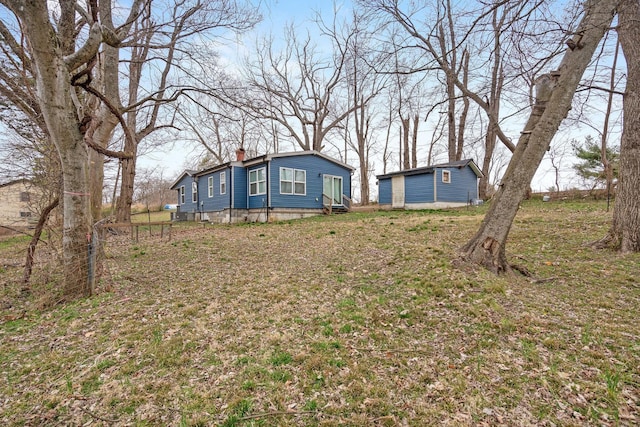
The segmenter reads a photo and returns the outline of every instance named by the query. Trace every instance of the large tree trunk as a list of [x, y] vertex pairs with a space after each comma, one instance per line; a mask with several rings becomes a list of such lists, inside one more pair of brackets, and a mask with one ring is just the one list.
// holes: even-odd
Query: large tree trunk
[[609, 235], [602, 241], [613, 248], [625, 252], [640, 252], [640, 246], [640, 73], [640, 5], [639, 0], [623, 0], [619, 9], [619, 19], [618, 32], [621, 45], [627, 64], [627, 77], [625, 94], [623, 100], [623, 111], [624, 117], [620, 151], [620, 165], [613, 220]]
[[573, 50], [567, 50], [557, 73], [538, 77], [536, 85], [536, 103], [500, 185], [496, 196], [477, 233], [461, 250], [461, 255], [464, 260], [481, 265], [496, 273], [503, 273], [511, 270], [506, 258], [505, 247], [509, 231], [517, 212], [520, 202], [524, 199], [531, 181], [559, 126], [571, 107], [572, 99], [580, 80], [605, 32], [611, 24], [618, 2], [617, 0], [585, 1], [585, 14], [576, 33], [582, 35], [579, 40], [574, 40], [578, 47]]
[[88, 150], [80, 130], [80, 123], [72, 97], [71, 77], [68, 66], [64, 61], [63, 42], [59, 39], [49, 21], [48, 11], [45, 2], [16, 2], [13, 9], [19, 16], [33, 50], [33, 60], [36, 77], [37, 98], [51, 139], [57, 149], [60, 156], [63, 178], [63, 264], [64, 274], [63, 297], [67, 299], [90, 295], [93, 285], [89, 281], [88, 258], [88, 237], [91, 231], [91, 222], [88, 165]]

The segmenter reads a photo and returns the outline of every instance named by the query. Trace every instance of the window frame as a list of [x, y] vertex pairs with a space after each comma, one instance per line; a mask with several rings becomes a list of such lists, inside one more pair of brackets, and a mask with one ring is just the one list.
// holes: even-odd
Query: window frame
[[210, 198], [214, 197], [214, 178], [213, 176], [209, 176], [207, 181], [208, 185], [208, 197]]
[[[249, 196], [257, 196], [266, 194], [266, 167], [262, 166], [264, 167], [257, 168], [249, 171]], [[262, 171], [263, 179], [259, 179], [260, 170]], [[252, 188], [252, 184], [255, 184], [255, 193]], [[262, 183], [264, 187], [261, 192], [260, 185]], [[255, 175], [256, 180], [252, 180], [252, 175]]]
[[442, 183], [447, 184], [451, 184], [451, 171], [446, 169], [441, 171], [442, 172], [441, 177]]
[[197, 203], [198, 201], [198, 185], [196, 181], [193, 181], [191, 186], [192, 188], [192, 203]]
[[180, 204], [183, 205], [185, 204], [186, 197], [185, 192], [186, 194], [185, 185], [183, 185], [180, 187], [179, 194], [180, 200]]
[[221, 195], [226, 194], [226, 175], [225, 171], [221, 171], [223, 172], [220, 172], [220, 176], [219, 191]]
[[[293, 195], [306, 196], [306, 170], [287, 167], [279, 167], [279, 186], [280, 194], [287, 195]], [[291, 183], [291, 192], [282, 192], [282, 183]], [[282, 171], [287, 170], [291, 172], [291, 180], [286, 180], [282, 178]], [[296, 192], [296, 184], [304, 184], [304, 192]], [[304, 176], [304, 180], [296, 180], [296, 174], [301, 172]]]
[[[293, 194], [295, 195], [306, 196], [306, 170], [298, 169], [294, 169], [293, 182]], [[304, 191], [302, 192], [297, 192], [296, 189], [296, 184], [300, 184], [300, 183], [304, 185]], [[296, 176], [298, 172], [302, 172], [304, 176], [304, 180], [302, 181], [297, 181]]]

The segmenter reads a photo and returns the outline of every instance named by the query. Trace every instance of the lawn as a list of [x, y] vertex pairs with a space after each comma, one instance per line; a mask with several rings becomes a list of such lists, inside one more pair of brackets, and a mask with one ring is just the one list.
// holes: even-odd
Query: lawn
[[528, 202], [523, 204], [511, 232], [507, 249], [510, 260], [529, 270], [534, 277], [497, 277], [483, 270], [456, 266], [456, 250], [476, 231], [486, 208], [441, 211], [357, 213], [270, 224], [224, 225], [180, 224], [173, 227], [171, 240], [146, 236], [137, 243], [111, 237], [106, 241], [103, 279], [94, 297], [70, 304], [50, 306], [44, 302], [55, 274], [37, 270], [31, 296], [19, 295], [23, 239], [0, 246], [2, 293], [0, 327], [0, 422], [4, 425], [178, 425], [182, 426], [495, 425], [640, 425], [640, 254], [621, 255], [592, 249], [585, 244], [604, 235], [611, 217], [603, 202]]

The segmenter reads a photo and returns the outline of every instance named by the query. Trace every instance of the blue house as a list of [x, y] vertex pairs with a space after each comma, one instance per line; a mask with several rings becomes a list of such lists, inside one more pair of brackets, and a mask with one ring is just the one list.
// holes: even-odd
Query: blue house
[[269, 154], [246, 160], [241, 152], [237, 160], [200, 171], [185, 170], [171, 187], [178, 194], [176, 220], [198, 220], [220, 223], [276, 221], [318, 215], [326, 212], [350, 210], [351, 200], [351, 178], [354, 168], [319, 152], [313, 151]]
[[478, 179], [484, 175], [473, 161], [468, 159], [390, 173], [377, 176], [378, 184], [379, 204], [381, 209], [415, 209], [442, 208], [464, 206], [471, 203], [478, 198]]

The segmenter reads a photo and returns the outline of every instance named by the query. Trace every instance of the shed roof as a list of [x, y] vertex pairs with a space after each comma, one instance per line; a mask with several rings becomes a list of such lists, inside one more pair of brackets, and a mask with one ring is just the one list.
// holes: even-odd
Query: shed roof
[[380, 175], [377, 175], [377, 179], [383, 179], [395, 176], [407, 176], [423, 174], [429, 174], [434, 173], [436, 169], [454, 168], [458, 168], [460, 169], [469, 166], [479, 178], [485, 176], [472, 159], [461, 160], [449, 162], [417, 168], [398, 171]]

